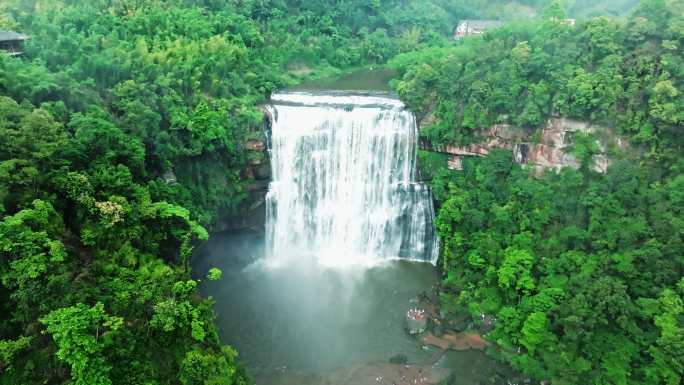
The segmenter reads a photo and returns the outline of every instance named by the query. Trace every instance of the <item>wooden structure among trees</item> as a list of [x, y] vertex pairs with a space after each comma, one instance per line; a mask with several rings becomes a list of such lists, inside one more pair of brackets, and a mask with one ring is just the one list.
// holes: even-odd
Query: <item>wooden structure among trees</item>
[[5, 51], [12, 56], [17, 56], [23, 54], [23, 42], [29, 39], [27, 35], [11, 31], [0, 31], [0, 50]]
[[503, 25], [503, 21], [493, 20], [461, 20], [454, 33], [454, 39], [457, 40], [470, 35], [475, 35], [484, 33], [485, 31], [497, 28]]

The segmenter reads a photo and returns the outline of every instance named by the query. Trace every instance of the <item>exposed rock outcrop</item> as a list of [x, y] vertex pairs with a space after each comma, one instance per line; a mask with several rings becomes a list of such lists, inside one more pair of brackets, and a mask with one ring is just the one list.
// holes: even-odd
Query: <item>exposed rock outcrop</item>
[[[532, 133], [521, 128], [506, 124], [495, 125], [481, 133], [482, 142], [464, 146], [440, 145], [432, 145], [429, 141], [421, 140], [420, 147], [425, 150], [443, 153], [449, 155], [448, 162], [448, 167], [453, 170], [461, 170], [463, 166], [463, 157], [485, 156], [491, 151], [498, 148], [512, 150], [514, 159], [517, 163], [530, 165], [538, 172], [551, 168], [558, 170], [563, 167], [579, 168], [580, 164], [576, 157], [568, 151], [573, 142], [572, 137], [574, 133], [597, 134], [611, 133], [609, 129], [588, 123], [565, 118], [551, 118], [541, 130], [536, 140], [532, 140]], [[613, 145], [623, 149], [627, 147], [627, 141], [614, 135], [602, 135], [596, 139], [601, 152], [594, 157], [594, 170], [605, 173], [611, 162], [606, 150]]]
[[450, 349], [457, 350], [469, 350], [467, 349], [483, 350], [491, 344], [484, 340], [479, 333], [473, 332], [465, 332], [461, 333], [446, 333], [440, 337], [438, 337], [428, 332], [422, 339], [423, 343], [437, 347], [444, 350]]
[[162, 178], [166, 184], [174, 184], [178, 183], [177, 178], [173, 169], [169, 169], [164, 172]]

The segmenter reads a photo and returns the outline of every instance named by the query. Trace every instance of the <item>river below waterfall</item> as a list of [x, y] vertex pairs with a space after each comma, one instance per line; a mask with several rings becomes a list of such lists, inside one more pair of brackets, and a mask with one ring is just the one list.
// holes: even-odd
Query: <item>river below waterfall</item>
[[[387, 363], [392, 356], [405, 354], [410, 364], [430, 363], [437, 352], [436, 348], [424, 347], [405, 331], [405, 312], [414, 304], [419, 293], [430, 289], [440, 280], [436, 269], [432, 264], [403, 261], [392, 261], [370, 269], [342, 271], [305, 264], [284, 269], [264, 269], [259, 262], [264, 257], [264, 237], [259, 234], [247, 232], [238, 234], [214, 234], [197, 255], [194, 269], [200, 277], [212, 267], [218, 267], [224, 272], [221, 281], [204, 281], [201, 286], [202, 294], [213, 297], [221, 339], [239, 352], [239, 360], [255, 379], [256, 385], [365, 385], [378, 384], [377, 379], [391, 369], [377, 363]], [[435, 368], [453, 371], [453, 385], [470, 385], [489, 384], [493, 374], [506, 371], [480, 351], [450, 351], [434, 364]]]

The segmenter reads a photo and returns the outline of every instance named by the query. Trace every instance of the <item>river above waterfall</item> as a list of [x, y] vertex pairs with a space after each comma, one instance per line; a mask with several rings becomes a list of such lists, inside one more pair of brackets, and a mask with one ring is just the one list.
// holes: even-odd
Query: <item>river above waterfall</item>
[[311, 80], [306, 80], [291, 88], [294, 90], [320, 90], [324, 91], [331, 90], [361, 90], [390, 91], [389, 81], [398, 75], [396, 71], [384, 67], [376, 68], [370, 68], [358, 69], [350, 73]]

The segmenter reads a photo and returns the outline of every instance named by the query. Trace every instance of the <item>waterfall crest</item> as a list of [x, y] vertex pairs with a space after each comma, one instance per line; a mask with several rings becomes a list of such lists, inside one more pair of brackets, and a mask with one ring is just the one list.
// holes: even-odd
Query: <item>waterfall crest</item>
[[270, 140], [271, 162], [273, 177], [267, 196], [266, 222], [267, 264], [289, 263], [294, 258], [309, 258], [327, 266], [372, 266], [387, 260], [399, 258], [435, 263], [438, 255], [438, 242], [433, 225], [434, 211], [429, 187], [415, 181], [417, 131], [415, 119], [399, 100], [388, 96], [339, 93], [317, 94], [295, 92], [273, 94], [271, 110], [273, 117]]

